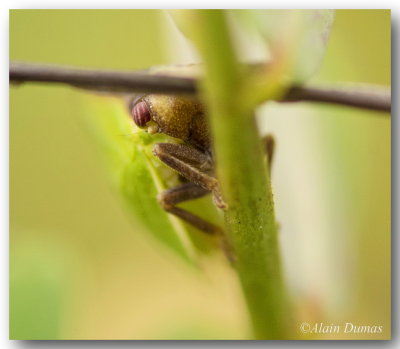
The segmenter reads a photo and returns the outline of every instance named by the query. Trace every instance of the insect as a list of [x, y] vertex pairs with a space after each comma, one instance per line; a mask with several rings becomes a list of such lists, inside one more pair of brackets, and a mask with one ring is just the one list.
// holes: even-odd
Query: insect
[[[156, 143], [153, 148], [153, 153], [165, 164], [177, 172], [188, 181], [176, 187], [167, 190], [158, 195], [158, 201], [165, 211], [178, 217], [200, 230], [208, 234], [224, 237], [223, 229], [205, 220], [199, 216], [177, 206], [179, 203], [198, 198], [211, 193], [215, 204], [220, 209], [225, 210], [227, 206], [222, 197], [214, 171], [215, 167], [213, 159], [211, 137], [206, 117], [206, 111], [203, 104], [198, 100], [194, 98], [178, 96], [149, 94], [150, 95], [137, 96], [131, 100], [129, 107], [132, 118], [136, 125], [151, 134], [162, 133], [180, 140], [182, 144], [166, 143]], [[264, 139], [268, 163], [271, 164], [274, 148], [274, 139], [268, 134]]]

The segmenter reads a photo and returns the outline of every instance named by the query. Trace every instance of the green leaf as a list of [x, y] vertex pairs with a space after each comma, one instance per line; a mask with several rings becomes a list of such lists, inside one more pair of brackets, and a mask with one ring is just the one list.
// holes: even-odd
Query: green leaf
[[152, 153], [152, 146], [155, 142], [170, 141], [163, 135], [150, 135], [137, 128], [131, 120], [121, 99], [110, 97], [86, 96], [84, 105], [86, 110], [85, 120], [89, 126], [91, 133], [97, 141], [97, 146], [105, 161], [106, 167], [114, 185], [127, 204], [129, 212], [137, 223], [138, 221], [144, 230], [159, 240], [187, 261], [194, 261], [196, 252], [186, 229], [180, 220], [171, 215], [167, 215], [156, 200], [157, 194], [177, 183], [177, 175], [154, 157]]
[[334, 10], [231, 10], [230, 14], [232, 18], [232, 26], [236, 28], [236, 32], [240, 31], [245, 32], [246, 41], [250, 41], [253, 45], [257, 44], [256, 35], [263, 40], [258, 40], [259, 44], [264, 42], [268, 45], [263, 47], [264, 50], [268, 50], [268, 55], [271, 60], [277, 60], [286, 65], [286, 70], [288, 77], [292, 82], [299, 83], [303, 82], [309, 78], [318, 69], [323, 58], [334, 18]]

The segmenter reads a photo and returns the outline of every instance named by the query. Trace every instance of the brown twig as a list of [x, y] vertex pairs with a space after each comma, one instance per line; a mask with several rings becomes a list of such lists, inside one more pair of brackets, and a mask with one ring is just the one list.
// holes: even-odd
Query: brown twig
[[[147, 71], [128, 72], [122, 71], [91, 70], [23, 63], [10, 63], [10, 83], [36, 82], [45, 83], [57, 83], [66, 84], [81, 88], [99, 91], [112, 92], [134, 92], [180, 94], [194, 94], [198, 92], [196, 79], [157, 74], [152, 74]], [[358, 85], [360, 86], [322, 87], [295, 86], [289, 89], [287, 94], [282, 98], [281, 102], [299, 102], [303, 101], [335, 104], [380, 111], [391, 112], [391, 95], [389, 89], [372, 86]]]
[[185, 93], [192, 94], [196, 92], [195, 80], [186, 78], [175, 77], [150, 74], [145, 71], [133, 72], [98, 70], [91, 70], [34, 64], [20, 63], [10, 63], [10, 82], [14, 83], [37, 82], [57, 83], [66, 84], [81, 88], [109, 92], [132, 92], [175, 93]]
[[355, 85], [344, 85], [337, 87], [295, 87], [291, 88], [283, 100], [288, 102], [293, 101], [303, 101], [327, 103], [343, 105], [372, 110], [390, 112], [391, 108], [391, 97], [390, 90], [388, 89], [375, 86]]

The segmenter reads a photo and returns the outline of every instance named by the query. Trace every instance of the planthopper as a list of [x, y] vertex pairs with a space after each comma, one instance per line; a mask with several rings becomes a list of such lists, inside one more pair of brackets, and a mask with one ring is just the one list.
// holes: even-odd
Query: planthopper
[[[220, 209], [224, 210], [228, 208], [222, 197], [215, 174], [215, 165], [213, 160], [212, 139], [208, 126], [205, 107], [198, 99], [184, 96], [149, 94], [135, 96], [129, 103], [129, 111], [136, 125], [150, 134], [162, 133], [181, 141], [177, 143], [156, 143], [153, 147], [153, 154], [165, 164], [177, 172], [183, 179], [181, 184], [165, 191], [158, 195], [158, 200], [163, 209], [169, 213], [174, 215], [203, 232], [219, 237], [223, 248], [229, 259], [233, 260], [232, 253], [228, 246], [224, 232], [222, 228], [213, 224], [202, 218], [198, 214], [190, 212], [179, 207], [177, 205], [183, 202], [199, 198], [208, 194], [212, 195], [215, 205]], [[274, 146], [273, 136], [267, 135], [264, 139], [267, 158], [270, 168]]]

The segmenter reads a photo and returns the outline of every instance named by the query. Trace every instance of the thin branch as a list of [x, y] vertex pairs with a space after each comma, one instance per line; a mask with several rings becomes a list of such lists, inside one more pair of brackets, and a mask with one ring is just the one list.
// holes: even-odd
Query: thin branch
[[[23, 63], [10, 63], [10, 83], [38, 82], [43, 83], [59, 83], [92, 90], [110, 92], [125, 92], [130, 93], [135, 92], [177, 94], [197, 94], [197, 79], [169, 76], [171, 75], [152, 74], [147, 71], [128, 72], [124, 71], [92, 70]], [[314, 87], [300, 86], [292, 87], [280, 102], [316, 102], [342, 105], [386, 112], [391, 112], [391, 96], [390, 89], [374, 86], [363, 85], [353, 86], [344, 85], [336, 87]]]
[[10, 63], [10, 82], [14, 83], [37, 82], [58, 83], [70, 85], [81, 88], [99, 91], [112, 92], [138, 92], [169, 93], [174, 94], [186, 93], [191, 94], [196, 93], [195, 79], [156, 75], [152, 75], [145, 71], [133, 72], [122, 71], [92, 70], [43, 65], [19, 63]]
[[282, 101], [289, 102], [304, 101], [336, 104], [372, 110], [390, 112], [391, 110], [391, 95], [389, 89], [373, 86], [358, 85], [349, 86], [344, 85], [337, 87], [292, 87]]

